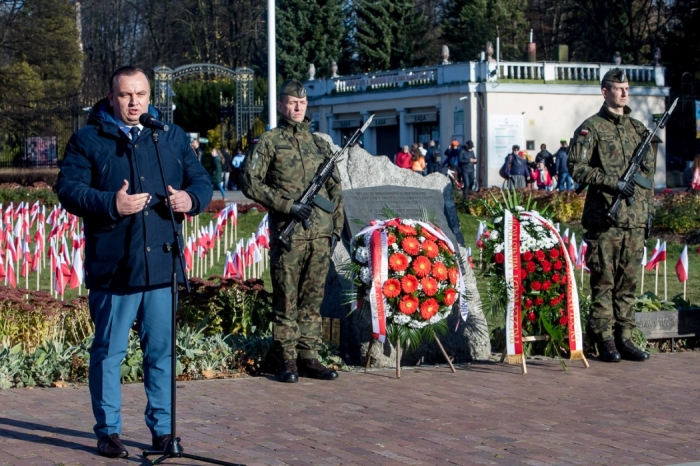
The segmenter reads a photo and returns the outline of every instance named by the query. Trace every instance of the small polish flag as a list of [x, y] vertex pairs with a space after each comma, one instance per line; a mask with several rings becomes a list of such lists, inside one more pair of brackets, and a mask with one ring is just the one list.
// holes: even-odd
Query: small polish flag
[[661, 262], [666, 262], [666, 242], [664, 242], [658, 250], [653, 255], [646, 267], [647, 271], [651, 271], [654, 267]]
[[688, 249], [686, 244], [676, 265], [676, 271], [678, 278], [679, 282], [684, 282], [688, 280], [688, 270], [689, 272], [688, 263]]
[[571, 261], [575, 264], [577, 260], [577, 248], [576, 244], [575, 233], [572, 233], [572, 236], [568, 246], [568, 251]]
[[562, 236], [564, 242], [567, 243], [569, 242], [569, 228], [566, 228], [563, 235]]

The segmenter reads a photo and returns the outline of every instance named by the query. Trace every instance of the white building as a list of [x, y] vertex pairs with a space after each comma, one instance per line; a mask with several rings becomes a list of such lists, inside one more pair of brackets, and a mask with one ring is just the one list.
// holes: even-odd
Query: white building
[[[514, 143], [536, 155], [543, 142], [551, 153], [558, 151], [560, 139], [569, 140], [578, 126], [584, 119], [598, 111], [603, 102], [599, 80], [614, 64], [536, 62], [471, 62], [306, 81], [309, 102], [308, 113], [319, 131], [331, 135], [339, 145], [343, 137], [352, 134], [372, 113], [376, 116], [362, 139], [365, 149], [372, 154], [392, 156], [400, 146], [420, 141], [426, 146], [431, 139], [439, 142], [443, 152], [454, 138], [462, 143], [468, 140], [474, 141], [478, 158], [477, 179], [479, 186], [500, 186], [503, 181], [497, 172]], [[664, 85], [664, 67], [646, 66], [619, 66], [627, 72], [631, 87], [628, 105], [632, 108], [632, 115], [651, 128], [654, 124], [654, 115], [658, 116], [666, 110], [669, 88]], [[664, 144], [659, 144], [655, 187], [665, 187], [666, 179]], [[665, 130], [659, 130], [658, 136], [665, 141]]]

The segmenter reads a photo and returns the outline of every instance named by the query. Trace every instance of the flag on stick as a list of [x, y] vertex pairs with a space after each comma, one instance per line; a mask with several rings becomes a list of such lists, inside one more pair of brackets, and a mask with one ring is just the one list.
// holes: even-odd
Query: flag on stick
[[688, 249], [686, 244], [677, 263], [675, 268], [678, 278], [679, 282], [686, 282], [688, 279], [688, 270], [689, 272], [688, 263]]

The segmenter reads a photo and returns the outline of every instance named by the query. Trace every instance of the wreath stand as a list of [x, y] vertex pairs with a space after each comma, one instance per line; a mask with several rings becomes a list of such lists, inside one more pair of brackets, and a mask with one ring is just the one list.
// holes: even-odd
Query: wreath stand
[[[549, 340], [549, 335], [539, 335], [537, 336], [526, 336], [522, 337], [522, 342], [544, 341]], [[527, 374], [527, 370], [525, 354], [522, 359], [522, 373], [523, 375]], [[507, 355], [507, 348], [504, 348], [500, 359], [500, 363], [504, 362]], [[590, 368], [588, 361], [583, 354], [581, 360], [583, 363], [585, 368]]]
[[[434, 339], [447, 362], [450, 368], [452, 373], [456, 373], [456, 371], [442, 344], [437, 336], [434, 336]], [[396, 378], [399, 379], [401, 378], [401, 369], [400, 362], [402, 351], [400, 344], [396, 344]], [[371, 364], [371, 352], [374, 345], [377, 340], [371, 338], [367, 353], [367, 358], [365, 366], [365, 370], [369, 369]]]

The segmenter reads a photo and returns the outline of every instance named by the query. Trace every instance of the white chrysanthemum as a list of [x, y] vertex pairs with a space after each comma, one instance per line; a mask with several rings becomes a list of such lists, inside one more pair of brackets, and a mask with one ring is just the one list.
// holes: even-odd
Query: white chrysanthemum
[[515, 210], [520, 212], [525, 210], [524, 209], [523, 207], [518, 205], [519, 206], [515, 206]]
[[494, 223], [499, 223], [504, 219], [501, 217], [497, 217], [494, 221]]
[[355, 253], [355, 258], [358, 262], [362, 264], [366, 264], [368, 262], [369, 256], [369, 250], [365, 247], [358, 247]]
[[504, 248], [504, 243], [498, 243], [494, 248], [494, 252], [499, 253], [503, 252]]
[[407, 315], [400, 313], [396, 313], [393, 318], [395, 324], [406, 324], [410, 322], [411, 322], [411, 317]]
[[372, 279], [372, 275], [371, 270], [367, 267], [362, 267], [359, 274], [360, 279], [365, 285], [369, 285], [371, 283]]
[[398, 250], [399, 249], [399, 245], [397, 243], [393, 243], [390, 247], [394, 250]]
[[498, 239], [499, 237], [499, 232], [495, 230], [491, 232], [490, 238], [493, 240]]

